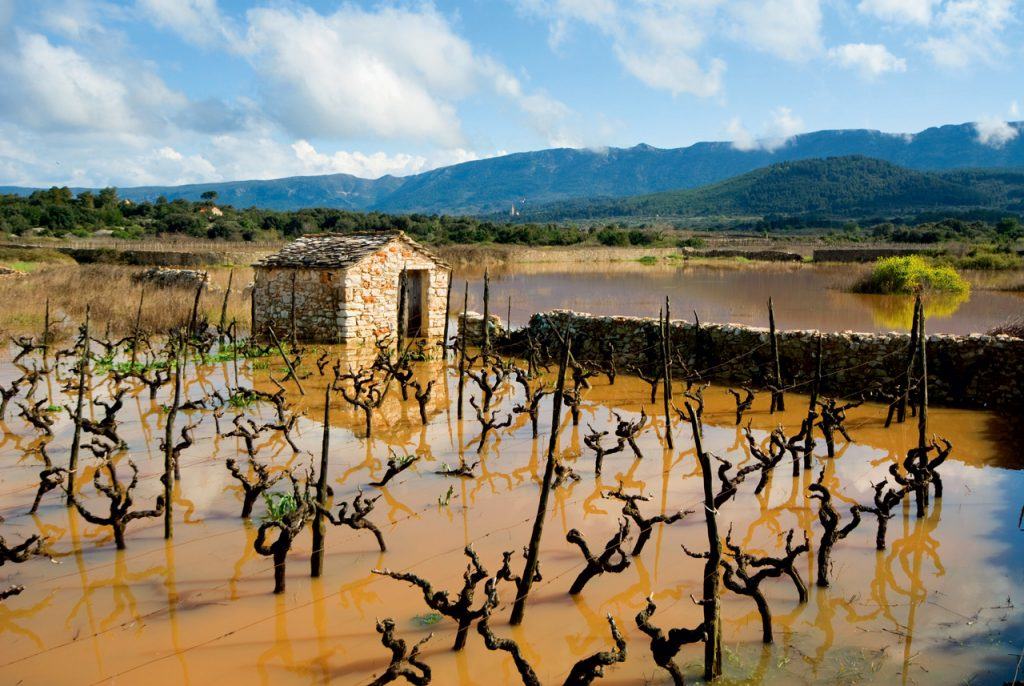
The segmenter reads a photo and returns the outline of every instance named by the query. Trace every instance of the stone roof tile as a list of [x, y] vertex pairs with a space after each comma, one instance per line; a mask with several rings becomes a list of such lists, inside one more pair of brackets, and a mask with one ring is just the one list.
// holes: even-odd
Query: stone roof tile
[[313, 269], [346, 268], [353, 265], [363, 258], [376, 252], [392, 241], [401, 238], [408, 242], [442, 264], [434, 255], [400, 231], [378, 231], [374, 232], [330, 233], [303, 236], [288, 244], [278, 252], [265, 258], [254, 265], [260, 267], [308, 268]]

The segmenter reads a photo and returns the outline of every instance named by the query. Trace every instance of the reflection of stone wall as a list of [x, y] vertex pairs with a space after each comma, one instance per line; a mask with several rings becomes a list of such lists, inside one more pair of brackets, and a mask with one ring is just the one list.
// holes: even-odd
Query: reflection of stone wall
[[441, 337], [444, 330], [448, 270], [408, 244], [393, 242], [347, 269], [306, 269], [257, 267], [254, 288], [254, 311], [257, 331], [263, 331], [269, 323], [281, 339], [290, 335], [291, 298], [293, 274], [295, 279], [295, 316], [297, 337], [302, 341], [317, 342], [365, 341], [393, 333], [397, 323], [399, 281], [402, 268], [429, 271], [425, 283], [425, 330], [428, 337]]
[[[1001, 336], [980, 335], [960, 336], [941, 334], [928, 336], [929, 400], [940, 404], [1007, 409], [1024, 400], [1024, 340]], [[730, 324], [702, 324], [699, 342], [694, 324], [674, 319], [672, 326], [673, 346], [695, 370], [704, 370], [707, 379], [734, 384], [749, 382], [760, 385], [772, 377], [768, 329]], [[891, 378], [904, 374], [909, 333], [870, 334], [848, 333], [822, 333], [824, 392], [853, 397], [880, 383], [889, 388]], [[618, 369], [624, 370], [629, 363], [657, 360], [657, 321], [648, 318], [602, 317], [564, 311], [533, 315], [529, 327], [535, 340], [541, 340], [554, 349], [557, 344], [552, 330], [562, 331], [567, 323], [574, 333], [575, 354], [583, 359], [601, 359], [601, 345], [608, 340], [615, 346]], [[779, 331], [779, 349], [784, 382], [789, 385], [812, 379], [817, 331]], [[806, 393], [807, 385], [794, 390]]]

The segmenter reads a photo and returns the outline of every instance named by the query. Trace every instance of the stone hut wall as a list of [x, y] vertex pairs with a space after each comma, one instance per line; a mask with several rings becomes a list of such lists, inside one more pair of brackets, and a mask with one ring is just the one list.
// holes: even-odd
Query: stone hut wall
[[429, 270], [425, 285], [426, 293], [423, 315], [426, 319], [424, 329], [428, 337], [443, 337], [448, 282], [450, 275], [448, 268], [438, 264], [433, 258], [402, 241], [394, 241], [348, 269], [344, 276], [345, 299], [339, 311], [339, 320], [344, 338], [348, 340], [365, 340], [395, 333], [397, 325], [400, 275], [403, 267], [408, 270]]
[[295, 275], [295, 316], [297, 338], [304, 341], [329, 343], [348, 341], [364, 341], [391, 334], [397, 325], [400, 270], [428, 270], [424, 311], [426, 336], [439, 337], [443, 335], [449, 270], [413, 246], [400, 241], [395, 241], [345, 269], [317, 269], [257, 267], [254, 289], [255, 330], [262, 332], [269, 323], [281, 339], [290, 335], [292, 279]]
[[[1024, 340], [1004, 336], [932, 334], [927, 339], [930, 401], [938, 404], [1007, 410], [1024, 401]], [[706, 379], [729, 384], [751, 383], [762, 388], [772, 375], [768, 329], [731, 324], [701, 324], [699, 338], [695, 324], [677, 319], [670, 324], [673, 349]], [[868, 393], [880, 385], [888, 389], [893, 379], [905, 374], [909, 333], [869, 333], [821, 333], [823, 353], [823, 392], [848, 397]], [[624, 373], [630, 364], [653, 364], [657, 359], [657, 321], [648, 318], [602, 317], [565, 311], [533, 315], [528, 328], [533, 338], [555, 351], [558, 343], [554, 331], [563, 331], [567, 324], [574, 333], [574, 352], [579, 359], [600, 360], [605, 356], [601, 346], [610, 341], [614, 347], [617, 368]], [[817, 330], [778, 331], [781, 366], [786, 386], [804, 383], [793, 391], [806, 393], [814, 372]], [[686, 372], [677, 368], [676, 374], [682, 378]]]
[[291, 334], [291, 304], [293, 275], [295, 286], [295, 322], [297, 338], [304, 341], [327, 342], [338, 342], [341, 323], [339, 317], [340, 304], [343, 300], [344, 288], [343, 271], [337, 270], [257, 267], [253, 293], [254, 303], [255, 331], [265, 333], [267, 325], [272, 326], [278, 337], [284, 339]]

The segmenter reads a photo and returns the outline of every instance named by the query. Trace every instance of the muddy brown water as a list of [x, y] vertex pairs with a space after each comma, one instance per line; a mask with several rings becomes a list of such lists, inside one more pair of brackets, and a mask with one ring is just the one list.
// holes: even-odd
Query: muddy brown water
[[[195, 445], [185, 452], [175, 502], [175, 538], [165, 543], [159, 518], [130, 524], [126, 551], [116, 552], [108, 530], [89, 524], [50, 493], [36, 517], [26, 517], [40, 464], [32, 452], [37, 434], [12, 411], [0, 426], [0, 532], [11, 542], [41, 531], [53, 556], [2, 568], [0, 584], [22, 583], [26, 592], [0, 604], [0, 682], [14, 684], [365, 684], [382, 671], [389, 655], [374, 629], [376, 618], [393, 617], [400, 636], [411, 642], [435, 633], [423, 651], [438, 684], [519, 684], [510, 658], [487, 650], [474, 630], [464, 652], [451, 653], [455, 625], [447, 618], [431, 625], [421, 594], [406, 584], [369, 573], [375, 566], [414, 572], [456, 593], [467, 562], [461, 548], [472, 543], [490, 573], [499, 568], [502, 550], [519, 550], [527, 543], [544, 462], [550, 407], [544, 402], [540, 439], [533, 440], [525, 414], [477, 450], [478, 424], [467, 402], [465, 422], [454, 419], [455, 379], [450, 373], [431, 401], [428, 426], [420, 427], [416, 406], [391, 395], [378, 415], [374, 439], [362, 439], [362, 418], [339, 401], [332, 416], [330, 481], [338, 498], [348, 499], [362, 487], [382, 495], [371, 517], [383, 529], [389, 552], [379, 554], [370, 533], [330, 528], [323, 579], [308, 578], [310, 535], [303, 533], [288, 560], [286, 594], [272, 596], [272, 564], [252, 550], [258, 522], [240, 521], [240, 493], [223, 460], [245, 454], [237, 439], [217, 436], [209, 412], [188, 413], [202, 420]], [[789, 581], [768, 581], [766, 593], [775, 617], [776, 644], [762, 646], [758, 616], [749, 598], [724, 594], [725, 684], [999, 684], [1011, 680], [1024, 639], [1024, 533], [1016, 531], [1024, 473], [1005, 421], [991, 413], [932, 409], [932, 428], [955, 444], [953, 456], [941, 469], [947, 492], [923, 520], [904, 507], [889, 524], [889, 550], [875, 552], [872, 517], [835, 549], [831, 589], [814, 588], [816, 542], [821, 531], [807, 487], [822, 468], [845, 522], [850, 504], [869, 501], [871, 487], [916, 439], [914, 424], [882, 429], [883, 407], [867, 405], [852, 411], [848, 425], [857, 444], [841, 446], [835, 460], [816, 455], [814, 471], [793, 478], [785, 461], [760, 497], [749, 480], [720, 512], [720, 525], [748, 550], [777, 553], [789, 528], [810, 534], [812, 553], [798, 562], [811, 598], [801, 606]], [[581, 443], [585, 425], [610, 428], [613, 410], [633, 419], [648, 400], [648, 386], [626, 376], [610, 386], [602, 376], [585, 395], [581, 428], [562, 422], [559, 452], [582, 478], [554, 492], [541, 553], [542, 581], [535, 585], [522, 627], [507, 626], [513, 589], [505, 585], [492, 625], [498, 635], [517, 639], [545, 685], [561, 683], [574, 661], [612, 645], [605, 616], [614, 615], [628, 642], [628, 660], [608, 669], [604, 684], [669, 683], [632, 620], [649, 595], [658, 603], [657, 626], [697, 626], [702, 562], [685, 557], [680, 546], [705, 549], [701, 481], [688, 428], [675, 421], [676, 450], [665, 449], [661, 416], [638, 439], [645, 458], [607, 457], [602, 478], [595, 478], [591, 452]], [[564, 540], [568, 529], [579, 528], [594, 549], [614, 533], [621, 505], [601, 496], [619, 483], [650, 496], [643, 513], [695, 510], [673, 526], [658, 526], [645, 551], [621, 574], [598, 576], [575, 599], [566, 592], [582, 566], [579, 550]], [[136, 501], [149, 508], [158, 493], [166, 389], [152, 402], [145, 389], [134, 389], [122, 414], [121, 432], [130, 444], [118, 461], [135, 460], [143, 476]], [[278, 435], [261, 437], [259, 457], [278, 470], [318, 462], [325, 381], [313, 368], [302, 397], [289, 385], [289, 400], [307, 415], [298, 424], [299, 455]], [[725, 388], [706, 390], [705, 446], [741, 465], [750, 461]], [[792, 433], [801, 421], [806, 397], [789, 394], [786, 414], [768, 415], [768, 396], [760, 395], [749, 418], [760, 441], [780, 422]], [[227, 386], [231, 372], [227, 364], [189, 370], [185, 390], [191, 400]], [[382, 475], [389, 452], [424, 458], [381, 490], [365, 486]], [[58, 464], [66, 461], [72, 423], [60, 417], [49, 453]], [[78, 490], [93, 509], [102, 505], [90, 483], [97, 462], [85, 457]], [[480, 462], [475, 479], [450, 478], [435, 472], [462, 459]], [[702, 647], [690, 645], [676, 658], [693, 680], [699, 680]], [[267, 371], [243, 364], [241, 381], [268, 388]], [[502, 417], [518, 399], [519, 389], [508, 387], [495, 402]], [[420, 376], [440, 379], [446, 368], [438, 361], [420, 363]], [[66, 401], [53, 378], [39, 389], [56, 405]], [[0, 366], [0, 382], [7, 384], [18, 373], [6, 360]], [[248, 411], [269, 419], [273, 408], [258, 405]], [[97, 398], [110, 391], [98, 378]], [[447, 507], [437, 501], [452, 488]]]
[[[830, 331], [884, 332], [909, 329], [912, 317], [912, 297], [853, 294], [847, 289], [868, 268], [862, 265], [748, 264], [729, 263], [674, 266], [664, 264], [646, 265], [636, 262], [587, 262], [568, 264], [518, 264], [491, 268], [491, 312], [505, 319], [510, 295], [513, 327], [525, 324], [533, 313], [563, 308], [599, 315], [657, 316], [666, 295], [671, 297], [673, 317], [692, 320], [694, 309], [702, 321], [767, 326], [766, 300], [772, 296], [779, 329], [816, 329]], [[926, 305], [930, 332], [960, 334], [984, 332], [1024, 313], [1024, 295], [987, 289], [1006, 284], [1017, 275], [973, 273], [968, 275], [974, 287], [968, 296], [930, 296]], [[462, 308], [463, 281], [470, 280], [470, 308], [482, 312], [482, 268], [464, 267], [454, 271], [453, 310]]]

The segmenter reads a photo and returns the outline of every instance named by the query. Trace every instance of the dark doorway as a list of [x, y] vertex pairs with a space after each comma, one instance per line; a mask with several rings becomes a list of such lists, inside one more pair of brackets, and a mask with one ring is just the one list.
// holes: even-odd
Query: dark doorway
[[415, 338], [424, 336], [426, 327], [427, 311], [426, 301], [427, 287], [429, 272], [425, 270], [407, 270], [407, 291], [406, 295], [407, 309], [407, 318], [406, 335]]

